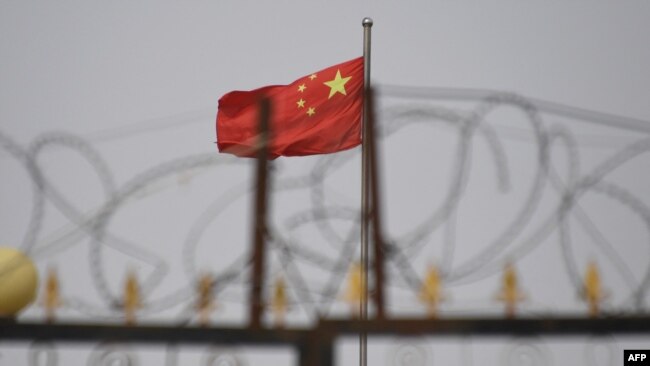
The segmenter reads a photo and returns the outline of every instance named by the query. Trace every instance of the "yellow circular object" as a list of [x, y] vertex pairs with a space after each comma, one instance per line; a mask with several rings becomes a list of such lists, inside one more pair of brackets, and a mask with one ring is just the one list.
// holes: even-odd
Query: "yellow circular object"
[[38, 275], [34, 265], [30, 259], [17, 249], [5, 247], [0, 247], [0, 316], [12, 316], [16, 314], [34, 300], [36, 293], [38, 281]]

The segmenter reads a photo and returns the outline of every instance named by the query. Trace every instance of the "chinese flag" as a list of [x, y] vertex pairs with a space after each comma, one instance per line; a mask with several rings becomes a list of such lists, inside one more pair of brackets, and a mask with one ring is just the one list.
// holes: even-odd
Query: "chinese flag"
[[298, 79], [291, 84], [268, 86], [250, 91], [233, 91], [222, 96], [219, 101], [216, 125], [217, 135], [217, 144], [220, 151], [246, 157], [254, 157], [256, 153], [254, 148], [258, 132], [258, 100], [263, 97], [269, 98], [271, 103], [269, 153], [269, 158], [273, 159], [279, 156], [296, 156], [331, 153], [355, 147], [361, 143], [361, 121], [363, 90], [363, 58], [360, 57], [319, 71]]

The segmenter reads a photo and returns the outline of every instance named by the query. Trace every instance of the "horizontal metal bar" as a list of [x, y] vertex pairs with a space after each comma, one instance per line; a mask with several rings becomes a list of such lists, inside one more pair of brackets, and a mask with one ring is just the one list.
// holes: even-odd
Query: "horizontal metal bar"
[[234, 345], [246, 345], [293, 346], [300, 345], [307, 337], [309, 332], [304, 330], [266, 329], [253, 330], [246, 328], [185, 327], [140, 325], [134, 326], [86, 324], [60, 324], [22, 323], [0, 322], [0, 340], [66, 341], [73, 342], [105, 342], [166, 343], [188, 343]]
[[364, 323], [359, 321], [339, 320], [327, 320], [319, 323], [319, 332], [332, 336], [351, 335], [358, 333], [362, 329], [367, 330], [368, 334], [379, 336], [455, 336], [528, 335], [565, 336], [613, 334], [650, 334], [650, 317], [640, 316], [608, 317], [596, 318], [574, 317], [520, 318], [455, 318], [433, 319], [402, 319], [380, 320]]
[[53, 324], [0, 321], [0, 340], [84, 342], [184, 343], [235, 345], [278, 346], [300, 347], [310, 341], [329, 342], [337, 337], [355, 335], [365, 329], [370, 336], [488, 336], [494, 335], [515, 336], [537, 335], [542, 336], [568, 336], [614, 334], [650, 334], [650, 317], [641, 316], [590, 318], [572, 317], [520, 318], [509, 319], [495, 318], [398, 319], [361, 321], [355, 320], [322, 320], [312, 329], [267, 329], [200, 327], [180, 327], [160, 325], [125, 326], [120, 325], [74, 324], [57, 323]]

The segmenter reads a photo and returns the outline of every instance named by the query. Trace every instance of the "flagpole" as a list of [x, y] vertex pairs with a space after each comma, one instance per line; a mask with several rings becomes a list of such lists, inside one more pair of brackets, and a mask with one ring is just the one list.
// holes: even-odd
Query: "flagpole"
[[[364, 29], [363, 49], [364, 67], [364, 92], [362, 116], [362, 143], [361, 212], [361, 241], [360, 256], [362, 275], [362, 292], [360, 304], [360, 320], [365, 323], [368, 319], [368, 270], [369, 266], [368, 251], [368, 238], [370, 202], [369, 197], [369, 146], [369, 127], [367, 119], [369, 114], [368, 107], [368, 101], [370, 85], [371, 29], [374, 20], [367, 17], [362, 20], [362, 25]], [[364, 328], [360, 333], [360, 366], [367, 366], [367, 334]]]

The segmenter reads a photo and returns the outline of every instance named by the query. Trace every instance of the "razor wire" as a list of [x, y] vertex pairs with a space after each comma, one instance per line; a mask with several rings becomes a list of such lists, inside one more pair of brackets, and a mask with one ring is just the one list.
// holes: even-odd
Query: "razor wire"
[[[429, 214], [411, 228], [387, 238], [385, 249], [391, 275], [386, 284], [393, 286], [405, 285], [413, 291], [418, 291], [422, 281], [412, 263], [431, 242], [432, 235], [442, 229], [442, 277], [450, 287], [475, 282], [499, 271], [507, 261], [516, 261], [528, 255], [554, 232], [558, 233], [563, 262], [573, 284], [577, 289], [581, 286], [577, 260], [573, 254], [570, 217], [574, 218], [607, 256], [632, 293], [624, 303], [630, 303], [637, 312], [644, 309], [644, 298], [650, 284], [650, 265], [639, 280], [635, 278], [630, 268], [598, 229], [579, 202], [586, 195], [601, 195], [624, 207], [642, 220], [650, 235], [650, 208], [636, 194], [606, 179], [611, 172], [650, 150], [650, 141], [643, 130], [635, 129], [639, 139], [616, 152], [589, 172], [581, 172], [578, 144], [570, 131], [546, 122], [543, 117], [550, 106], [515, 94], [494, 92], [466, 98], [474, 101], [474, 107], [467, 109], [446, 107], [431, 103], [413, 102], [416, 97], [396, 106], [382, 107], [379, 114], [382, 123], [378, 136], [385, 141], [402, 129], [415, 124], [443, 126], [454, 131], [457, 138], [443, 203], [431, 209]], [[90, 276], [100, 298], [100, 305], [74, 296], [66, 302], [79, 313], [113, 319], [119, 318], [120, 297], [112, 291], [104, 264], [104, 247], [110, 247], [154, 267], [154, 271], [141, 283], [146, 300], [142, 314], [149, 315], [194, 301], [192, 290], [198, 277], [197, 250], [208, 228], [237, 201], [244, 199], [255, 189], [254, 185], [241, 182], [224, 191], [198, 216], [185, 237], [180, 262], [188, 283], [154, 298], [149, 295], [161, 286], [174, 263], [141, 244], [130, 241], [111, 231], [110, 222], [122, 209], [150, 187], [176, 174], [250, 163], [249, 161], [212, 153], [181, 157], [144, 170], [120, 186], [115, 182], [110, 165], [93, 145], [83, 138], [64, 132], [45, 133], [23, 146], [0, 130], [0, 148], [24, 168], [32, 186], [33, 199], [30, 216], [20, 248], [40, 261], [89, 238]], [[326, 181], [331, 173], [358, 157], [357, 151], [321, 156], [304, 175], [286, 176], [281, 173], [274, 179], [273, 192], [307, 190], [310, 208], [296, 212], [281, 222], [269, 221], [268, 250], [277, 255], [282, 268], [297, 297], [296, 302], [315, 318], [328, 313], [345, 279], [345, 271], [354, 261], [359, 227], [358, 207], [334, 204], [327, 194], [332, 190]], [[499, 192], [508, 193], [513, 185], [512, 172], [499, 128], [491, 122], [490, 115], [500, 108], [511, 108], [522, 114], [522, 122], [530, 129], [536, 164], [527, 194], [511, 222], [505, 225], [497, 235], [469, 258], [458, 264], [454, 264], [460, 205], [470, 180], [475, 140], [480, 139], [487, 144]], [[65, 148], [78, 154], [91, 166], [103, 190], [103, 202], [91, 212], [84, 212], [63, 195], [49, 179], [39, 159], [52, 147]], [[238, 257], [227, 267], [215, 272], [215, 297], [233, 286], [249, 283], [244, 275], [250, 262], [249, 253]], [[49, 238], [41, 238], [46, 206], [49, 202], [70, 222]], [[293, 232], [305, 226], [314, 227], [330, 250], [325, 254], [296, 239]], [[557, 205], [550, 215], [537, 224], [532, 223], [547, 186], [559, 197]], [[316, 267], [328, 274], [320, 286], [303, 275], [298, 264]], [[567, 173], [560, 174], [550, 158], [551, 152], [566, 149]], [[350, 223], [349, 231], [342, 233], [332, 223], [337, 220]], [[580, 110], [572, 115], [596, 116]], [[554, 110], [571, 115], [567, 107]], [[388, 99], [389, 89], [381, 95]], [[596, 119], [600, 122], [607, 119], [601, 116]], [[433, 164], [422, 169], [435, 169]], [[609, 120], [608, 125], [616, 125], [615, 121]]]

